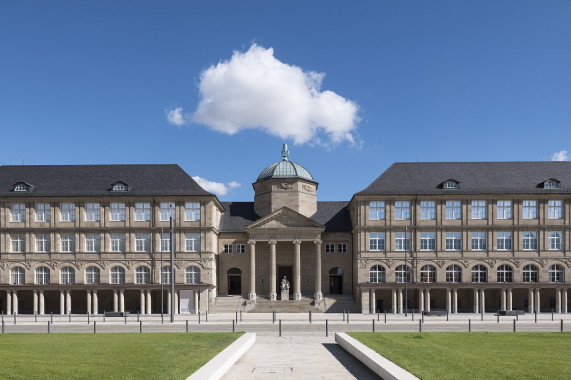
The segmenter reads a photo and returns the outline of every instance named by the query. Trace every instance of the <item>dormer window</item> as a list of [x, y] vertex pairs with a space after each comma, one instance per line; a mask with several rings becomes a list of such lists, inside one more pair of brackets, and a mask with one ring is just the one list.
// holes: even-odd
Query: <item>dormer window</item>
[[13, 191], [16, 192], [27, 192], [31, 191], [32, 185], [25, 183], [21, 182], [16, 184], [13, 186]]
[[442, 183], [441, 184], [441, 188], [446, 189], [458, 189], [460, 188], [459, 183], [458, 181], [450, 179]]
[[113, 192], [126, 192], [130, 189], [128, 189], [128, 185], [123, 182], [117, 182], [112, 185], [110, 190]]
[[543, 187], [546, 189], [557, 189], [561, 187], [560, 182], [554, 179], [548, 179], [550, 180], [546, 180], [543, 184]]

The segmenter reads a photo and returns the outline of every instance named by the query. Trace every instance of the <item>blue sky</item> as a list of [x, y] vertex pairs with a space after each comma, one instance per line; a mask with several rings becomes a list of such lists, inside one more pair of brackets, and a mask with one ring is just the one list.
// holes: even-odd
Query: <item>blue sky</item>
[[64, 164], [177, 163], [191, 175], [216, 183], [220, 200], [252, 201], [252, 183], [266, 166], [281, 159], [280, 153], [283, 142], [290, 144], [290, 159], [305, 166], [319, 183], [318, 200], [346, 200], [365, 187], [395, 161], [529, 161], [570, 158], [571, 137], [571, 2], [567, 1], [200, 1], [114, 1], [4, 1], [0, 3], [0, 129], [2, 133], [1, 165]]

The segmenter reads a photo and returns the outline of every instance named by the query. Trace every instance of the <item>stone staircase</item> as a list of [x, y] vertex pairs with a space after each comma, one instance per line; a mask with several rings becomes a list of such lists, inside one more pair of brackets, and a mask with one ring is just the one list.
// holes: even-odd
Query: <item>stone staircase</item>
[[235, 295], [237, 296], [220, 296], [216, 297], [214, 305], [210, 307], [210, 313], [234, 313], [235, 311], [244, 310], [246, 304], [246, 300], [241, 296]]
[[274, 311], [281, 313], [306, 313], [310, 310], [317, 313], [322, 312], [314, 306], [314, 302], [312, 298], [303, 298], [299, 301], [287, 300], [283, 300], [271, 301], [266, 298], [262, 298], [258, 297], [253, 308], [247, 311], [253, 313], [270, 313]]
[[347, 310], [352, 313], [360, 313], [360, 308], [351, 295], [331, 295], [324, 297], [325, 309], [325, 313], [341, 313]]

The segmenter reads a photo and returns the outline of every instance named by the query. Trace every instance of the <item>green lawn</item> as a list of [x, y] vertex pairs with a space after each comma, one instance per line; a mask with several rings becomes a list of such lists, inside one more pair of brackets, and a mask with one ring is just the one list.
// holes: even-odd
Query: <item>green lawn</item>
[[0, 379], [7, 379], [184, 379], [194, 372], [243, 334], [241, 333], [190, 333], [186, 334], [168, 333], [136, 334], [119, 333], [115, 334], [0, 334]]
[[558, 379], [571, 379], [571, 333], [502, 333], [474, 332], [472, 333], [348, 333], [350, 335], [397, 364], [423, 379]]

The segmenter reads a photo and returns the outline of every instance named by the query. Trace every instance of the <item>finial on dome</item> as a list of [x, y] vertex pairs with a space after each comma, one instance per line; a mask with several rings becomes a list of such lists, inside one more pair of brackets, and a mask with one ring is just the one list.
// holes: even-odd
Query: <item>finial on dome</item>
[[287, 143], [286, 145], [284, 142], [283, 147], [281, 154], [283, 158], [283, 161], [288, 161], [289, 153], [289, 149], [288, 151]]

